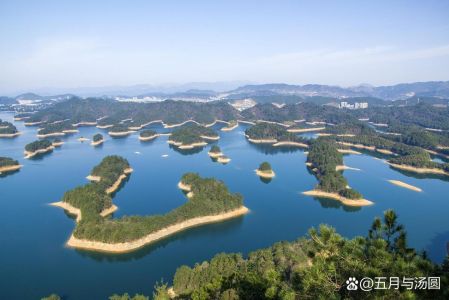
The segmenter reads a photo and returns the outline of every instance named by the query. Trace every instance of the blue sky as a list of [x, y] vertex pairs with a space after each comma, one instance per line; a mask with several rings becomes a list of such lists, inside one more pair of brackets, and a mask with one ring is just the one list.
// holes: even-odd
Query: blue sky
[[364, 83], [387, 85], [402, 82], [437, 80], [449, 80], [449, 1], [227, 1], [46, 1], [0, 0], [0, 93], [47, 87], [59, 87], [100, 86], [248, 80], [256, 83], [279, 82], [302, 84], [313, 83], [349, 86]]

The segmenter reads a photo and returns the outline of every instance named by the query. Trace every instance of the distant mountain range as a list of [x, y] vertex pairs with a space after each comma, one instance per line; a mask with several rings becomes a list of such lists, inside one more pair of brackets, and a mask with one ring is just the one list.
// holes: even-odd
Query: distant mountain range
[[54, 96], [42, 96], [32, 93], [22, 94], [16, 97], [0, 97], [0, 104], [7, 105], [23, 103], [29, 100], [47, 103], [63, 101], [76, 95], [83, 97], [92, 96], [112, 99], [116, 97], [124, 99], [149, 97], [153, 100], [163, 100], [167, 99], [182, 100], [201, 100], [205, 101], [216, 100], [224, 100], [228, 101], [246, 99], [251, 99], [259, 103], [294, 103], [304, 101], [320, 104], [336, 103], [342, 100], [367, 102], [373, 105], [387, 105], [396, 100], [395, 104], [408, 105], [415, 104], [421, 101], [428, 102], [432, 104], [448, 104], [449, 94], [449, 81], [432, 81], [430, 82], [406, 83], [389, 86], [381, 86], [377, 87], [366, 84], [353, 87], [344, 87], [314, 84], [300, 85], [293, 85], [280, 83], [244, 85], [234, 88], [238, 82], [220, 83], [195, 83], [176, 86], [158, 87], [147, 85], [142, 85], [118, 88], [87, 88], [80, 93], [63, 94]]

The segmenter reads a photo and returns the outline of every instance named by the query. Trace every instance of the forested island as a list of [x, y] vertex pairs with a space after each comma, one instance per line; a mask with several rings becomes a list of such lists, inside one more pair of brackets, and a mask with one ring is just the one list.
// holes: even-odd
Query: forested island
[[[317, 229], [313, 228], [309, 230], [308, 235], [293, 242], [279, 242], [270, 247], [252, 252], [245, 258], [240, 253], [218, 254], [209, 261], [198, 263], [191, 267], [183, 265], [177, 269], [173, 279], [173, 287], [169, 289], [166, 284], [159, 284], [155, 289], [154, 299], [276, 299], [292, 300], [298, 299], [445, 299], [449, 297], [449, 258], [440, 265], [431, 262], [426, 256], [409, 247], [407, 243], [407, 234], [403, 225], [399, 224], [396, 213], [391, 210], [386, 210], [382, 219], [376, 218], [366, 236], [358, 236], [351, 239], [344, 238], [330, 226], [322, 225]], [[375, 277], [377, 273], [384, 277], [415, 278], [430, 276], [441, 277], [441, 289], [407, 289], [403, 286], [398, 289], [372, 289], [369, 293], [362, 290], [348, 290], [349, 278]]]
[[64, 143], [60, 138], [55, 138], [52, 142], [52, 146], [57, 147], [61, 147]]
[[213, 158], [217, 158], [221, 156], [223, 156], [223, 154], [219, 146], [215, 145], [213, 145], [210, 150], [209, 149], [208, 155]]
[[245, 214], [248, 210], [243, 204], [242, 196], [238, 194], [231, 194], [223, 182], [210, 178], [201, 178], [198, 174], [188, 173], [182, 176], [180, 185], [184, 186], [191, 194], [188, 202], [164, 215], [138, 216], [126, 216], [119, 219], [106, 218], [106, 216], [115, 210], [112, 201], [112, 195], [127, 172], [130, 168], [129, 164], [126, 159], [116, 156], [107, 156], [98, 166], [94, 168], [90, 176], [91, 182], [85, 185], [74, 189], [65, 193], [61, 201], [54, 204], [77, 215], [77, 225], [67, 244], [72, 247], [107, 252], [124, 252], [131, 251], [187, 228], [207, 223], [216, 222]]
[[148, 129], [144, 129], [146, 130], [141, 131], [139, 135], [139, 140], [144, 141], [149, 141], [154, 139], [159, 136], [157, 132], [153, 130]]
[[98, 133], [94, 135], [92, 139], [91, 145], [94, 146], [98, 146], [102, 144], [103, 144], [104, 140], [104, 138], [102, 134]]
[[275, 175], [274, 171], [273, 171], [271, 166], [268, 162], [264, 162], [260, 164], [260, 166], [256, 170], [256, 174], [261, 177], [266, 178], [273, 178]]
[[38, 140], [28, 144], [25, 146], [25, 150], [24, 155], [25, 153], [25, 158], [31, 158], [35, 156], [40, 154], [44, 154], [50, 152], [52, 152], [54, 148], [51, 141], [50, 141], [46, 139], [42, 140]]
[[109, 128], [108, 134], [113, 137], [124, 137], [136, 131], [134, 131], [129, 129], [128, 126], [127, 126], [123, 124], [116, 124]]
[[20, 134], [15, 126], [11, 123], [0, 119], [0, 138], [12, 138], [17, 136]]
[[38, 132], [37, 136], [40, 138], [44, 138], [54, 136], [63, 136], [68, 133], [74, 133], [78, 132], [78, 130], [72, 126], [71, 122], [69, 121], [56, 121], [56, 122], [45, 124], [39, 129], [38, 128]]
[[307, 140], [287, 131], [286, 127], [278, 124], [269, 123], [261, 122], [245, 130], [245, 134], [248, 140], [253, 143], [264, 143], [271, 144], [274, 146], [279, 146], [286, 145], [291, 146], [308, 147]]
[[212, 129], [208, 127], [203, 126], [192, 123], [188, 123], [174, 130], [168, 139], [168, 143], [180, 148], [181, 149], [191, 149], [197, 147], [201, 147], [207, 145], [208, 141], [213, 140], [218, 140], [219, 138], [216, 132]]
[[0, 174], [2, 174], [19, 170], [22, 166], [20, 165], [18, 161], [8, 157], [0, 157]]
[[348, 183], [339, 170], [339, 166], [343, 166], [343, 155], [338, 152], [336, 143], [335, 142], [325, 138], [319, 138], [311, 142], [307, 159], [307, 165], [312, 171], [317, 178], [319, 182], [315, 189], [304, 193], [304, 194], [314, 196], [334, 199], [339, 201], [348, 206], [360, 206], [371, 205], [373, 202], [364, 199], [360, 193], [353, 189], [348, 187]]

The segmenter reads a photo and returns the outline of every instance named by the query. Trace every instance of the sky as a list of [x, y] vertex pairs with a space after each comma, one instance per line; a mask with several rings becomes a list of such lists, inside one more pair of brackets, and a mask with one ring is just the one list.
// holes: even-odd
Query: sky
[[121, 1], [58, 1], [42, 0], [36, 1], [0, 0], [0, 94], [50, 87], [66, 88], [147, 84], [156, 85], [201, 82], [244, 81], [258, 83], [324, 84], [350, 86], [366, 83], [377, 85], [388, 85], [405, 82], [449, 80], [449, 1], [323, 1], [319, 0], [301, 1], [244, 1], [181, 1], [139, 1], [135, 0]]

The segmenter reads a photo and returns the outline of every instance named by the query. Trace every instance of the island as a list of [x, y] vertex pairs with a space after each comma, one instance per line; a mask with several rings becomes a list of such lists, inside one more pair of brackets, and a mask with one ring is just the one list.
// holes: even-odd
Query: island
[[128, 126], [126, 126], [122, 124], [117, 124], [110, 127], [108, 133], [111, 137], [124, 137], [129, 135], [135, 132], [135, 131], [129, 129]]
[[218, 157], [223, 156], [223, 152], [222, 154], [220, 147], [216, 145], [213, 145], [208, 153], [208, 155], [212, 158], [220, 158]]
[[53, 205], [61, 207], [76, 216], [76, 227], [67, 242], [68, 247], [103, 252], [120, 253], [132, 251], [176, 233], [192, 227], [225, 220], [241, 216], [247, 213], [248, 209], [243, 205], [242, 195], [230, 193], [224, 183], [213, 178], [203, 178], [195, 173], [187, 173], [183, 175], [178, 186], [190, 194], [187, 202], [179, 207], [165, 214], [144, 216], [125, 216], [118, 219], [108, 218], [107, 216], [118, 208], [113, 206], [111, 189], [127, 172], [130, 168], [128, 161], [120, 156], [107, 156], [90, 174], [100, 179], [66, 192], [60, 202], [53, 203]]
[[310, 168], [317, 178], [319, 182], [314, 190], [303, 192], [304, 195], [333, 199], [339, 201], [343, 204], [349, 206], [365, 206], [374, 204], [371, 201], [364, 199], [360, 193], [353, 189], [349, 188], [346, 180], [340, 172], [338, 167], [343, 165], [343, 156], [338, 150], [337, 145], [334, 141], [321, 137], [319, 137], [311, 143], [310, 149], [307, 158], [307, 166]]
[[98, 133], [94, 135], [92, 139], [91, 145], [95, 147], [100, 145], [104, 143], [104, 139], [102, 134]]
[[20, 169], [23, 166], [21, 165], [20, 165], [18, 161], [8, 157], [0, 157], [0, 174], [3, 174], [16, 171]]
[[173, 131], [168, 140], [168, 143], [177, 147], [180, 149], [192, 149], [196, 147], [202, 147], [208, 144], [208, 140], [216, 140], [220, 138], [213, 129], [200, 125], [194, 123], [190, 123], [181, 126]]
[[139, 140], [142, 141], [149, 141], [153, 140], [159, 136], [159, 135], [156, 131], [148, 129], [141, 131], [139, 135]]
[[246, 138], [252, 143], [259, 144], [271, 144], [274, 146], [294, 146], [303, 148], [307, 148], [308, 141], [292, 133], [288, 132], [285, 126], [274, 123], [261, 122], [245, 130], [245, 134]]
[[52, 146], [55, 147], [60, 147], [65, 143], [59, 138], [57, 138], [52, 141]]
[[54, 147], [50, 141], [46, 139], [42, 140], [38, 140], [33, 142], [26, 145], [25, 148], [24, 155], [25, 153], [25, 158], [31, 158], [37, 155], [48, 153], [53, 151]]
[[79, 131], [72, 125], [70, 121], [57, 121], [52, 123], [44, 124], [42, 128], [38, 129], [37, 137], [40, 138], [45, 138], [55, 136], [63, 136], [70, 133], [75, 133]]
[[275, 174], [271, 166], [268, 162], [263, 162], [263, 164], [262, 162], [257, 170], [256, 168], [256, 174], [261, 177], [264, 178], [271, 178], [275, 177]]
[[20, 133], [17, 129], [12, 123], [6, 121], [2, 121], [0, 118], [0, 138], [12, 138], [16, 137], [21, 134]]
[[222, 155], [218, 157], [217, 160], [218, 163], [225, 164], [229, 163], [231, 160], [230, 158], [224, 155]]

